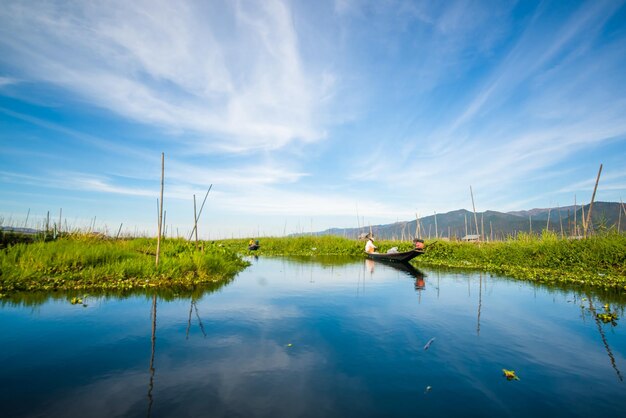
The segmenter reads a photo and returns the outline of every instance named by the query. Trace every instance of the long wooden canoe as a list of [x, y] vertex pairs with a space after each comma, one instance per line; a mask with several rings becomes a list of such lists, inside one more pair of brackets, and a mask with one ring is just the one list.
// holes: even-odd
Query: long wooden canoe
[[375, 260], [387, 261], [396, 262], [407, 262], [420, 255], [424, 253], [424, 251], [415, 249], [408, 251], [404, 252], [390, 253], [365, 253], [368, 258]]

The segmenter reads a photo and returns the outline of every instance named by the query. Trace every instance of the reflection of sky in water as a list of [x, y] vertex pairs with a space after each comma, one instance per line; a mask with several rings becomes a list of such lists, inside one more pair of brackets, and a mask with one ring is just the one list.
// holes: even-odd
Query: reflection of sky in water
[[[430, 414], [527, 416], [531, 414], [613, 415], [626, 408], [626, 384], [619, 380], [594, 319], [580, 295], [472, 273], [457, 274], [425, 270], [424, 289], [415, 290], [417, 276], [382, 264], [358, 262], [341, 265], [326, 265], [260, 258], [231, 284], [196, 301], [194, 308], [188, 298], [158, 303], [151, 415], [158, 416], [369, 416]], [[1, 378], [4, 387], [0, 399], [8, 416], [147, 416], [150, 373], [151, 297], [142, 296], [125, 299], [90, 298], [87, 308], [55, 300], [33, 308], [4, 306], [0, 311]], [[621, 319], [616, 327], [600, 326], [619, 371], [626, 364], [626, 337]], [[502, 368], [515, 369], [522, 380], [509, 383], [502, 375]], [[432, 336], [436, 338], [426, 352], [423, 347]], [[603, 303], [599, 298], [594, 304], [598, 309]]]

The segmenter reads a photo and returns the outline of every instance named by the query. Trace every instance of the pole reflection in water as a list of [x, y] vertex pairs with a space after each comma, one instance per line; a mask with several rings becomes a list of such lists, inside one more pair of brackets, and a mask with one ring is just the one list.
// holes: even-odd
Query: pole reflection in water
[[610, 360], [612, 366], [616, 373], [619, 380], [623, 382], [623, 378], [621, 373], [616, 364], [615, 358], [609, 345], [603, 330], [602, 325], [594, 307], [592, 301], [592, 297], [587, 293], [587, 297], [589, 304], [589, 309], [594, 318], [597, 327], [600, 334], [601, 338]]
[[151, 313], [152, 321], [151, 349], [150, 367], [150, 375], [148, 395], [148, 407], [147, 416], [150, 418], [153, 401], [152, 391], [154, 386], [154, 376], [155, 372], [154, 363], [155, 352], [156, 330], [157, 298], [156, 293], [153, 297]]
[[480, 320], [482, 301], [482, 273], [480, 273], [479, 278], [479, 301], [478, 305], [477, 324], [477, 334], [479, 337], [480, 333]]
[[198, 320], [199, 327], [205, 339], [207, 335], [200, 317], [197, 306], [196, 302], [192, 297], [190, 305], [186, 334], [186, 338], [188, 341], [189, 337], [189, 333], [191, 325], [191, 321], [192, 311], [196, 310], [195, 311], [196, 316]]

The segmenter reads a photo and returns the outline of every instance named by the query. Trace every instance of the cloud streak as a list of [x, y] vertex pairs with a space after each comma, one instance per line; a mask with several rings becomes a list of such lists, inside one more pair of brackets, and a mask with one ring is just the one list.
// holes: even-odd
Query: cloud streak
[[324, 217], [320, 229], [355, 220], [356, 209], [373, 224], [413, 218], [414, 212], [426, 214], [470, 207], [469, 188], [472, 184], [479, 209], [510, 210], [523, 203], [547, 207], [550, 201], [569, 202], [571, 191], [583, 191], [602, 161], [607, 181], [598, 198], [618, 200], [624, 192], [622, 171], [626, 142], [626, 76], [626, 32], [621, 22], [626, 10], [625, 1], [584, 1], [572, 3], [484, 2], [343, 1], [298, 2], [282, 1], [148, 2], [36, 1], [27, 3], [8, 0], [0, 10], [0, 139], [7, 154], [0, 156], [2, 191], [60, 189], [69, 199], [88, 192], [136, 212], [139, 199], [151, 211], [158, 186], [160, 153], [166, 153], [166, 198], [184, 212], [192, 194], [203, 195], [211, 183], [215, 217], [234, 225], [279, 223], [282, 232], [285, 219]]
[[16, 66], [33, 81], [50, 83], [72, 91], [83, 100], [126, 118], [175, 130], [205, 134], [203, 140], [220, 149], [234, 152], [250, 148], [280, 148], [294, 141], [314, 141], [324, 136], [314, 123], [319, 97], [316, 75], [307, 74], [301, 62], [296, 34], [292, 24], [288, 5], [277, 0], [253, 4], [245, 2], [204, 4], [189, 2], [173, 5], [168, 2], [118, 2], [113, 3], [73, 2], [6, 3], [0, 15], [2, 23], [0, 46]]

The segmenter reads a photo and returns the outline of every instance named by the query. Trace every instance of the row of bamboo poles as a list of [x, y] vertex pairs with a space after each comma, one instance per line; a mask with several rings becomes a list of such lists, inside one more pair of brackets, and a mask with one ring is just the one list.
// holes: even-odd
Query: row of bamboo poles
[[[472, 186], [470, 184], [470, 192], [474, 225], [468, 224], [467, 214], [465, 217], [465, 235], [457, 228], [448, 227], [447, 236], [444, 231], [439, 231], [436, 211], [434, 215], [434, 237], [432, 233], [432, 224], [428, 224], [428, 230], [423, 225], [418, 214], [416, 212], [415, 235], [407, 227], [409, 223], [405, 222], [400, 232], [382, 238], [405, 241], [418, 237], [457, 239], [461, 237], [468, 239], [473, 233], [476, 240], [485, 241], [504, 240], [511, 236], [516, 237], [518, 233], [526, 233], [526, 231], [515, 231], [511, 234], [494, 232], [492, 224], [489, 220], [489, 233], [485, 234], [484, 213], [480, 217], [480, 226], [475, 204]], [[562, 239], [567, 235], [577, 237], [588, 237], [594, 228], [591, 221], [593, 206], [603, 166], [601, 163], [600, 165], [588, 210], [585, 215], [585, 205], [581, 205], [582, 215], [580, 220], [581, 226], [579, 231], [579, 220], [577, 220], [576, 197], [574, 195], [574, 219], [572, 227], [568, 208], [568, 225], [564, 229], [561, 210], [557, 208], [559, 216], [560, 234]], [[620, 201], [617, 230], [621, 232], [621, 221], [622, 211], [626, 216], [626, 207]], [[532, 215], [529, 215], [529, 225], [528, 234], [533, 235], [533, 222]], [[545, 229], [550, 230], [551, 210], [549, 208]], [[359, 223], [359, 233], [362, 227]], [[373, 228], [370, 226], [370, 234]], [[358, 206], [357, 208], [357, 219], [358, 217]]]

